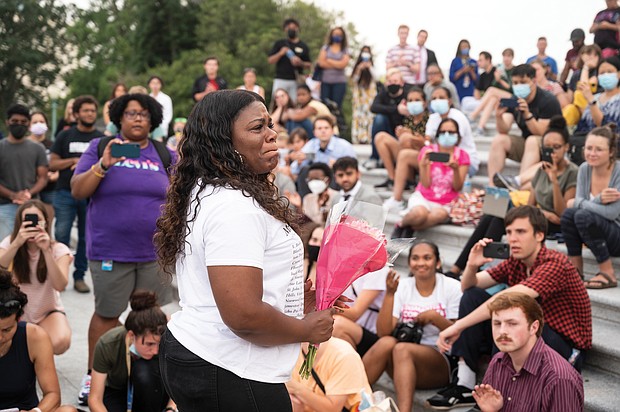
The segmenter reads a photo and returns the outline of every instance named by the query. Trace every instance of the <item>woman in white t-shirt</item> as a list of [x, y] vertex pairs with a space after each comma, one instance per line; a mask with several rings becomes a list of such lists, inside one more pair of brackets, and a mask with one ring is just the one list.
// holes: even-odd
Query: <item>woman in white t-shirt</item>
[[[411, 248], [408, 260], [412, 276], [399, 281], [399, 276], [393, 269], [388, 273], [385, 296], [377, 321], [377, 333], [382, 338], [364, 355], [363, 360], [370, 383], [373, 384], [385, 370], [392, 376], [400, 410], [411, 411], [415, 388], [433, 388], [447, 385], [457, 364], [457, 359], [439, 352], [435, 345], [439, 332], [452, 324], [454, 319], [458, 319], [458, 310], [462, 294], [459, 282], [437, 272], [441, 267], [439, 251], [434, 243], [420, 239]], [[419, 343], [398, 339], [391, 335], [395, 328], [406, 323], [414, 323], [422, 328], [422, 336]]]
[[[254, 410], [291, 411], [291, 402], [284, 383], [289, 380], [300, 350], [300, 342], [320, 343], [331, 337], [334, 309], [304, 314], [304, 292], [311, 284], [304, 283], [302, 242], [294, 229], [296, 220], [286, 200], [279, 196], [269, 174], [278, 164], [279, 156], [273, 124], [262, 98], [255, 93], [238, 90], [224, 90], [211, 93], [198, 103], [190, 115], [178, 148], [180, 159], [173, 174], [167, 202], [158, 223], [156, 242], [160, 263], [168, 273], [177, 272], [181, 310], [173, 315], [166, 333], [162, 336], [160, 354], [162, 377], [167, 390], [182, 412], [203, 411], [209, 407], [224, 411]], [[314, 302], [308, 298], [305, 307], [314, 307]]]
[[50, 337], [54, 354], [59, 355], [67, 351], [71, 343], [71, 329], [59, 295], [67, 286], [69, 269], [73, 259], [70, 249], [65, 245], [59, 242], [52, 241], [49, 231], [50, 221], [45, 204], [38, 200], [33, 199], [25, 202], [17, 209], [13, 233], [0, 241], [0, 268], [8, 269], [24, 293], [28, 296], [28, 304], [24, 309], [22, 320], [38, 325], [46, 331]]

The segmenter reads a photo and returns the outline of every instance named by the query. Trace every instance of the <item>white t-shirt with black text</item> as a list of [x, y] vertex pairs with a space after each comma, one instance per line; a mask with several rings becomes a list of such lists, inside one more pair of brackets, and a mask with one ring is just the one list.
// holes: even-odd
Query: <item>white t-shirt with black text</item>
[[[436, 273], [436, 283], [432, 295], [425, 297], [420, 295], [415, 284], [415, 277], [401, 278], [394, 298], [393, 317], [399, 318], [399, 322], [415, 322], [418, 315], [428, 310], [435, 310], [443, 317], [447, 319], [458, 319], [460, 300], [462, 295], [460, 282], [454, 279], [447, 277], [440, 273]], [[420, 344], [435, 346], [440, 330], [433, 324], [426, 324]]]
[[[176, 265], [180, 298], [181, 311], [174, 313], [168, 327], [175, 338], [190, 351], [208, 362], [223, 368], [243, 378], [269, 383], [280, 383], [288, 381], [300, 351], [300, 343], [275, 346], [262, 346], [251, 343], [234, 334], [223, 322], [215, 302], [208, 275], [208, 266], [249, 266], [263, 270], [263, 301], [287, 315], [299, 318], [303, 317], [304, 289], [303, 262], [304, 251], [301, 239], [289, 226], [271, 216], [254, 201], [237, 190], [207, 186], [200, 195], [200, 205], [195, 221], [189, 223], [190, 232], [186, 238], [185, 256], [179, 258]], [[196, 202], [192, 201], [188, 215], [192, 217], [196, 208]], [[196, 187], [190, 198], [195, 197]]]

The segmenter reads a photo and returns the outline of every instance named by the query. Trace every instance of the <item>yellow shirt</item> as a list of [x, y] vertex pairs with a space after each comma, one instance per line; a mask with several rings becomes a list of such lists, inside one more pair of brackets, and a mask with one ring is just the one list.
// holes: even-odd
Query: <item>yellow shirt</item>
[[[314, 365], [314, 369], [325, 387], [326, 395], [348, 395], [344, 407], [350, 410], [361, 402], [360, 392], [364, 390], [368, 394], [372, 393], [362, 361], [359, 355], [351, 345], [345, 341], [337, 338], [331, 338], [330, 340], [321, 344]], [[307, 379], [302, 379], [298, 373], [304, 359], [302, 352], [293, 371], [292, 380], [300, 383], [315, 393], [323, 396], [323, 393], [312, 376]], [[310, 412], [315, 411], [306, 406], [305, 411]]]

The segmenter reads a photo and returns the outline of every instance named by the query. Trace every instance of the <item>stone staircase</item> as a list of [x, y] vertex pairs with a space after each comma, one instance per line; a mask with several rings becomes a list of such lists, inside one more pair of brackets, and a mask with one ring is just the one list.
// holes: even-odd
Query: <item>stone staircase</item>
[[[593, 349], [588, 352], [583, 373], [585, 392], [585, 411], [608, 412], [620, 410], [617, 400], [620, 394], [620, 288], [602, 290], [589, 290], [593, 315]], [[445, 224], [420, 232], [416, 232], [416, 236], [426, 238], [438, 244], [445, 270], [449, 268], [457, 258], [472, 232], [474, 228]], [[479, 172], [471, 180], [473, 186], [484, 187], [488, 181], [486, 167], [492, 137], [484, 136], [475, 138], [481, 163]], [[374, 169], [366, 171], [362, 170], [362, 179], [365, 184], [373, 185], [383, 182], [387, 177], [386, 169]], [[589, 250], [584, 250], [584, 270], [587, 276], [598, 272], [596, 261]], [[375, 386], [375, 390], [383, 390], [391, 396], [395, 397], [392, 381], [385, 373]], [[417, 390], [415, 396], [415, 410], [422, 408], [425, 400], [434, 394], [437, 390]], [[370, 155], [370, 145], [358, 145], [354, 147], [361, 165]], [[397, 213], [389, 213], [384, 231], [389, 236], [395, 223], [401, 220]], [[403, 252], [394, 265], [401, 274], [408, 274], [407, 258]], [[504, 172], [513, 175], [518, 174], [519, 164], [508, 160]], [[553, 241], [547, 241], [547, 247], [567, 253], [565, 245]], [[620, 273], [620, 258], [614, 258], [615, 273]], [[386, 200], [391, 194], [388, 190], [378, 191]], [[469, 408], [456, 408], [452, 411], [465, 411]], [[406, 199], [411, 192], [405, 192]]]

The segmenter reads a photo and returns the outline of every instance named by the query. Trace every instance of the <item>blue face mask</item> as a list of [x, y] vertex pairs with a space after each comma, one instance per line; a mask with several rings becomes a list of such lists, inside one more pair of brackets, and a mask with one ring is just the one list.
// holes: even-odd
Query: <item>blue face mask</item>
[[525, 99], [530, 95], [531, 91], [529, 84], [513, 84], [512, 89], [513, 87], [513, 92], [516, 97]]
[[337, 43], [343, 42], [342, 41], [342, 36], [334, 35], [332, 36], [331, 37], [332, 42]]
[[430, 105], [433, 112], [443, 115], [447, 113], [450, 109], [449, 103], [447, 99], [435, 99], [437, 100], [432, 100]]
[[410, 114], [415, 116], [420, 114], [424, 111], [424, 107], [423, 102], [419, 101], [410, 101], [412, 102], [407, 102], [407, 109]]
[[465, 56], [468, 55], [469, 55], [470, 49], [468, 48], [465, 48], [461, 49], [461, 55]]
[[606, 91], [614, 89], [618, 84], [619, 79], [617, 73], [606, 73], [598, 75], [598, 81], [602, 88], [606, 90]]
[[132, 343], [129, 348], [130, 352], [134, 355], [139, 358], [143, 358], [142, 357], [138, 352], [135, 346], [135, 343]]
[[438, 134], [437, 141], [441, 147], [453, 147], [457, 144], [458, 140], [458, 135], [455, 133], [445, 132]]

